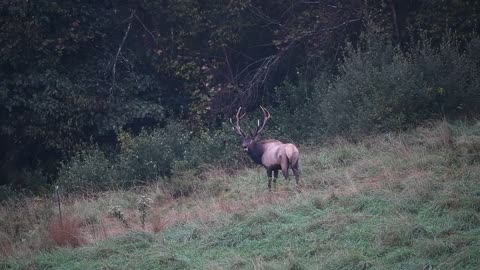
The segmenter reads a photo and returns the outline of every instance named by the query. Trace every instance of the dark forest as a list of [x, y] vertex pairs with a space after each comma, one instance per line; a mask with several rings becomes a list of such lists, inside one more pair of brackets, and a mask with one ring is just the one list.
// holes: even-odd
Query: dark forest
[[268, 134], [301, 144], [321, 144], [330, 138], [341, 136], [354, 141], [367, 135], [405, 130], [432, 119], [471, 119], [478, 116], [480, 95], [480, 40], [479, 35], [480, 1], [452, 1], [349, 0], [345, 1], [253, 0], [224, 1], [212, 0], [77, 1], [66, 0], [6, 1], [0, 2], [0, 188], [6, 192], [13, 190], [44, 191], [59, 183], [67, 189], [116, 184], [127, 186], [155, 179], [167, 179], [177, 172], [196, 168], [205, 163], [238, 165], [238, 142], [227, 122], [241, 105], [255, 117], [261, 105], [269, 108], [273, 116]]

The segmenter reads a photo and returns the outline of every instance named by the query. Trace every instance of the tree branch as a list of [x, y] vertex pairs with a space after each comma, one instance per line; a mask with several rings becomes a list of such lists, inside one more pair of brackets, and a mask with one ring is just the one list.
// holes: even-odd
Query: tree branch
[[116, 69], [118, 58], [120, 54], [128, 35], [131, 28], [132, 22], [135, 15], [136, 10], [134, 9], [133, 9], [129, 18], [128, 17], [129, 22], [126, 29], [122, 40], [117, 51], [113, 64], [112, 71], [112, 85], [111, 89], [113, 90], [113, 89], [116, 85]]
[[399, 41], [400, 43], [400, 34], [399, 29], [397, 16], [396, 9], [394, 2], [394, 0], [389, 0], [392, 13], [394, 26], [395, 35], [398, 43]]
[[156, 44], [157, 42], [157, 40], [153, 34], [146, 26], [140, 18], [135, 14], [134, 15], [134, 16], [137, 20], [142, 26], [146, 32], [150, 34], [150, 35]]

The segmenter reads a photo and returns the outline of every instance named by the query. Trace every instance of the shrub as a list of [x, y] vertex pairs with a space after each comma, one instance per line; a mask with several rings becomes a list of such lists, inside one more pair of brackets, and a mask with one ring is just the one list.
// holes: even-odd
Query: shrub
[[152, 206], [153, 201], [150, 197], [143, 195], [138, 199], [137, 205], [137, 209], [139, 213], [140, 217], [140, 221], [142, 226], [142, 229], [145, 229], [145, 220], [149, 211]]
[[357, 49], [350, 45], [346, 51], [345, 60], [340, 66], [340, 74], [330, 86], [324, 98], [323, 113], [330, 133], [337, 134], [362, 134], [403, 129], [413, 126], [423, 120], [443, 116], [453, 116], [466, 112], [478, 110], [475, 105], [478, 100], [478, 90], [480, 86], [478, 76], [478, 63], [470, 57], [478, 53], [478, 40], [474, 39], [467, 43], [468, 50], [464, 51], [453, 35], [447, 35], [438, 47], [434, 47], [429, 39], [424, 37], [421, 42], [412, 45], [409, 53], [405, 53], [391, 43], [387, 37], [383, 37], [370, 30], [364, 34]]
[[480, 39], [477, 35], [469, 41], [459, 42], [453, 34], [448, 33], [440, 44], [435, 46], [428, 37], [422, 37], [419, 42], [408, 46], [408, 51], [402, 49], [392, 43], [390, 38], [370, 27], [362, 36], [355, 46], [350, 43], [346, 45], [343, 61], [339, 64], [337, 77], [331, 78], [320, 71], [314, 81], [301, 81], [296, 85], [287, 83], [276, 89], [276, 101], [278, 105], [272, 120], [280, 133], [298, 142], [317, 142], [330, 136], [343, 135], [354, 137], [381, 132], [388, 132], [413, 127], [424, 120], [478, 113], [480, 81], [479, 73], [480, 63], [477, 56], [480, 55]]
[[176, 169], [179, 170], [199, 168], [197, 167], [203, 164], [218, 165], [224, 165], [235, 166], [238, 160], [241, 160], [240, 155], [244, 153], [239, 152], [239, 141], [227, 126], [225, 126], [219, 130], [205, 131], [193, 137], [189, 144], [187, 155], [182, 164], [177, 163]]
[[316, 79], [313, 81], [302, 80], [296, 85], [289, 83], [285, 83], [281, 86], [276, 88], [276, 100], [278, 107], [272, 110], [271, 128], [269, 129], [270, 133], [274, 133], [274, 137], [287, 141], [302, 142], [311, 142], [316, 143], [324, 139], [326, 126], [321, 108], [323, 92], [328, 84], [329, 80], [329, 76], [325, 72], [320, 72]]
[[449, 33], [443, 39], [438, 48], [433, 46], [431, 40], [424, 38], [414, 47], [411, 54], [414, 61], [414, 72], [422, 75], [423, 88], [430, 96], [433, 108], [436, 112], [451, 115], [461, 115], [478, 110], [477, 106], [480, 99], [478, 92], [480, 85], [480, 79], [478, 78], [480, 63], [476, 57], [480, 54], [479, 36], [465, 43], [467, 50], [461, 49], [464, 47], [456, 38], [453, 34]]
[[79, 192], [85, 189], [96, 188], [102, 189], [117, 184], [115, 181], [115, 172], [114, 163], [110, 161], [102, 151], [96, 147], [92, 149], [79, 152], [68, 162], [61, 165], [58, 178], [57, 183], [63, 187], [65, 191], [70, 192], [76, 191]]
[[430, 116], [424, 112], [425, 106], [428, 102], [428, 96], [422, 87], [423, 83], [420, 74], [415, 72], [410, 58], [404, 54], [385, 37], [379, 37], [369, 32], [363, 36], [362, 43], [358, 48], [348, 47], [344, 62], [340, 67], [340, 74], [330, 86], [324, 100], [323, 110], [329, 133], [338, 134], [362, 134], [381, 131], [383, 132], [403, 128], [413, 124], [421, 118]]
[[135, 185], [154, 181], [161, 182], [174, 194], [189, 194], [193, 187], [191, 181], [183, 181], [181, 176], [177, 181], [170, 178], [175, 174], [180, 176], [184, 172], [196, 174], [201, 173], [201, 166], [205, 164], [230, 165], [235, 165], [239, 151], [235, 149], [237, 144], [233, 135], [225, 129], [200, 133], [195, 135], [182, 123], [173, 122], [162, 128], [151, 131], [143, 131], [137, 136], [133, 136], [127, 133], [121, 133], [118, 140], [120, 148], [119, 153], [110, 160], [102, 151], [97, 148], [80, 152], [72, 158], [69, 162], [62, 165], [57, 183], [63, 186], [67, 192], [80, 191], [93, 188], [98, 189], [105, 189], [109, 187], [129, 187]]
[[119, 164], [121, 177], [127, 181], [127, 179], [138, 181], [149, 181], [169, 178], [175, 173], [193, 169], [198, 170], [200, 165], [207, 164], [222, 164], [229, 165], [235, 163], [233, 158], [238, 152], [235, 148], [235, 137], [224, 129], [213, 131], [205, 131], [194, 135], [185, 125], [178, 123], [172, 123], [163, 129], [158, 129], [151, 132], [142, 132], [138, 137], [131, 137], [125, 134], [121, 135], [121, 151], [119, 157]]
[[145, 131], [135, 137], [131, 137], [128, 133], [123, 133], [119, 136], [119, 140], [121, 149], [118, 159], [118, 168], [119, 180], [123, 183], [129, 185], [136, 183], [157, 180], [171, 176], [175, 161], [184, 160], [186, 157], [188, 149], [188, 144], [191, 138], [191, 133], [181, 123], [172, 123], [161, 129], [157, 129], [151, 132]]

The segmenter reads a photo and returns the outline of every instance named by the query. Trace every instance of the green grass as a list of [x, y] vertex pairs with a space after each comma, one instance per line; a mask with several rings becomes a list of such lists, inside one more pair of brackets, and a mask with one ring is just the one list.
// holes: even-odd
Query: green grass
[[[31, 256], [9, 256], [0, 263], [0, 268], [11, 269], [480, 269], [480, 157], [474, 152], [480, 144], [480, 125], [457, 124], [448, 127], [452, 132], [448, 135], [444, 124], [438, 124], [406, 133], [368, 138], [356, 145], [341, 141], [322, 148], [303, 149], [302, 168], [305, 190], [299, 194], [294, 192], [293, 183], [287, 184], [282, 178], [277, 185], [277, 192], [266, 193], [266, 179], [262, 169], [247, 169], [229, 177], [218, 173], [210, 172], [208, 181], [215, 181], [217, 176], [228, 189], [221, 192], [208, 193], [204, 188], [201, 194], [176, 200], [171, 208], [179, 213], [200, 212], [192, 218], [180, 220], [157, 233], [132, 229], [127, 233], [78, 248], [57, 248], [36, 252]], [[85, 208], [109, 204], [105, 198], [100, 198], [87, 207], [80, 202], [71, 210], [88, 215], [96, 215], [95, 211]], [[134, 193], [118, 195], [114, 192], [109, 199], [132, 208]], [[201, 212], [202, 208], [212, 207], [219, 202], [238, 207], [221, 211], [212, 209]], [[454, 145], [443, 142], [444, 136], [453, 136]], [[141, 192], [153, 194], [153, 188]], [[155, 217], [162, 218], [163, 211]]]

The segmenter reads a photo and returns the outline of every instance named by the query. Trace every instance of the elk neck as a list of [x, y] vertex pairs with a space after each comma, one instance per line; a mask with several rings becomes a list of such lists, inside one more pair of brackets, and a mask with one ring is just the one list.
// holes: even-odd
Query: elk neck
[[264, 146], [261, 142], [254, 142], [248, 150], [248, 154], [256, 164], [262, 164], [262, 157], [265, 151]]

